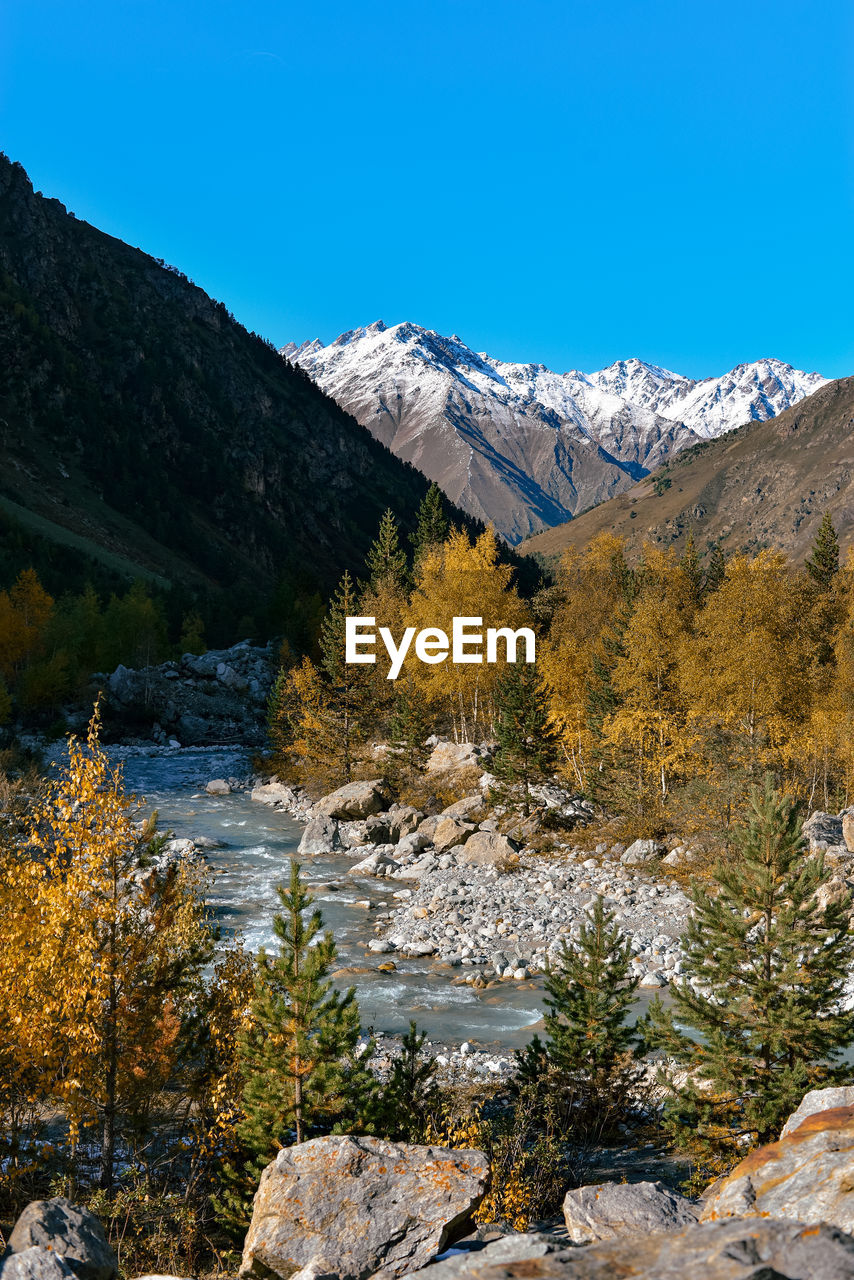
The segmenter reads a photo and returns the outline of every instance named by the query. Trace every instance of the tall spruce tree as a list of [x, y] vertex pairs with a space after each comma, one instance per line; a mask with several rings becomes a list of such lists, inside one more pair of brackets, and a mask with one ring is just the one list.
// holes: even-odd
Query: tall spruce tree
[[[661, 1048], [690, 1070], [684, 1086], [671, 1085], [667, 1116], [677, 1141], [692, 1148], [710, 1169], [722, 1167], [714, 1161], [744, 1155], [744, 1142], [765, 1142], [778, 1136], [782, 1123], [809, 1089], [840, 1080], [849, 1071], [838, 1066], [839, 1053], [854, 1040], [854, 1013], [842, 1009], [845, 982], [854, 954], [848, 895], [824, 902], [819, 892], [830, 878], [822, 856], [810, 856], [802, 841], [801, 826], [792, 801], [774, 791], [770, 777], [763, 790], [751, 789], [749, 822], [738, 835], [739, 857], [717, 867], [711, 888], [699, 884], [693, 889], [694, 915], [683, 941], [687, 980], [671, 988], [675, 1003], [671, 1012], [655, 1001], [644, 1028], [649, 1045]], [[684, 1034], [678, 1024], [691, 1028], [695, 1034]]]
[[809, 576], [820, 590], [829, 591], [839, 570], [839, 541], [830, 513], [826, 511], [823, 517], [806, 566]]
[[540, 1081], [546, 1089], [566, 1099], [570, 1113], [580, 1122], [603, 1133], [625, 1113], [626, 1104], [641, 1075], [637, 1059], [638, 1037], [628, 1021], [639, 979], [631, 973], [632, 951], [612, 912], [605, 909], [601, 896], [597, 896], [573, 945], [563, 944], [558, 963], [547, 970], [544, 1021], [546, 1041], [537, 1036], [517, 1057], [518, 1077], [525, 1085]]
[[707, 596], [716, 591], [724, 580], [726, 569], [726, 558], [719, 544], [714, 544], [710, 550], [703, 582], [703, 595]]
[[224, 1220], [237, 1230], [244, 1228], [260, 1172], [283, 1146], [304, 1140], [316, 1130], [328, 1131], [345, 1120], [357, 1122], [369, 1106], [370, 1088], [362, 1062], [355, 1056], [360, 1033], [359, 1012], [352, 986], [343, 996], [334, 989], [330, 976], [337, 954], [332, 932], [322, 933], [323, 923], [319, 909], [311, 910], [314, 900], [301, 881], [299, 864], [292, 860], [288, 887], [279, 886], [277, 890], [283, 910], [274, 917], [273, 928], [279, 943], [277, 954], [258, 953], [256, 989], [247, 1024], [240, 1037], [238, 1051], [243, 1081], [243, 1116], [237, 1125], [238, 1156], [225, 1167], [220, 1205]]
[[371, 674], [374, 668], [366, 664], [346, 663], [345, 618], [359, 614], [358, 597], [355, 584], [346, 570], [338, 588], [329, 605], [321, 627], [321, 669], [326, 677], [328, 692], [321, 718], [326, 731], [324, 736], [331, 744], [340, 775], [346, 783], [350, 781], [353, 767], [366, 740], [371, 721], [374, 698]]
[[414, 774], [422, 771], [430, 752], [425, 741], [432, 731], [424, 699], [416, 691], [409, 677], [397, 680], [398, 687], [396, 691], [390, 725], [389, 741], [387, 757], [390, 775], [397, 777], [406, 774]]
[[444, 510], [441, 491], [436, 484], [432, 482], [418, 510], [416, 531], [413, 540], [414, 557], [416, 562], [427, 548], [444, 542], [448, 535], [449, 525]]
[[691, 603], [698, 608], [702, 601], [703, 575], [694, 537], [693, 530], [689, 530], [680, 564], [687, 577]]
[[408, 568], [407, 556], [400, 544], [399, 525], [391, 509], [387, 509], [381, 519], [377, 537], [369, 550], [366, 562], [369, 574], [369, 586], [375, 590], [382, 586], [403, 589], [406, 583]]
[[498, 747], [493, 764], [493, 772], [499, 782], [496, 792], [505, 799], [519, 804], [526, 817], [530, 813], [531, 787], [549, 777], [556, 765], [558, 736], [550, 721], [546, 699], [535, 665], [515, 662], [498, 682], [495, 695], [496, 707], [495, 729]]

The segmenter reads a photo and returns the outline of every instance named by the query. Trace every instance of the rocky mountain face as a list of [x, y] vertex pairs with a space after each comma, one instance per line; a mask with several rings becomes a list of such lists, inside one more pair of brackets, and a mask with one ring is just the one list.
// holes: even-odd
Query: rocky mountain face
[[524, 544], [524, 550], [553, 556], [569, 546], [581, 547], [604, 529], [624, 537], [637, 553], [645, 540], [661, 546], [682, 546], [690, 529], [700, 549], [716, 542], [727, 552], [756, 551], [771, 545], [802, 561], [810, 549], [824, 511], [830, 511], [844, 548], [854, 542], [854, 376], [828, 383], [793, 407], [765, 422], [751, 422], [726, 435], [697, 444], [674, 457], [653, 477], [644, 479], [623, 494], [561, 526], [542, 532]]
[[[93, 566], [124, 581], [141, 576], [177, 592], [188, 609], [201, 597], [214, 602], [224, 620], [220, 634], [232, 640], [244, 615], [255, 615], [259, 598], [287, 583], [290, 593], [328, 588], [347, 565], [357, 570], [385, 508], [392, 507], [409, 528], [428, 483], [397, 458], [269, 344], [243, 329], [226, 310], [174, 269], [74, 218], [59, 202], [35, 194], [23, 168], [0, 156], [0, 519], [13, 522], [22, 542], [42, 542], [81, 575]], [[68, 589], [68, 580], [49, 584], [53, 590]]]
[[446, 337], [407, 322], [389, 328], [380, 322], [344, 334], [328, 346], [315, 342], [287, 346], [281, 351], [394, 452], [435, 480], [456, 503], [480, 519], [491, 520], [511, 543], [619, 494], [684, 447], [726, 432], [750, 420], [764, 420], [784, 410], [824, 383], [825, 379], [771, 359], [741, 365], [721, 377], [696, 381], [632, 358], [595, 373], [556, 373], [543, 365], [507, 363], [469, 349], [458, 336]]

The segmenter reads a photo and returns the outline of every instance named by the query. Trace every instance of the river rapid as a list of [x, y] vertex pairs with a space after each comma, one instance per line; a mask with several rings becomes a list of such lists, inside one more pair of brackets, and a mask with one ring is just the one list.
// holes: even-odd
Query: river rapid
[[[377, 966], [384, 958], [366, 952], [376, 913], [395, 905], [392, 894], [406, 885], [402, 882], [347, 875], [355, 859], [330, 855], [302, 859], [303, 876], [336, 940], [341, 971], [338, 986], [355, 985], [364, 1028], [393, 1035], [405, 1031], [412, 1017], [433, 1041], [455, 1044], [468, 1040], [503, 1051], [524, 1045], [541, 1022], [542, 979], [506, 984], [481, 992], [452, 982], [460, 973], [424, 959], [395, 958], [396, 971], [380, 974]], [[174, 749], [114, 748], [110, 755], [124, 766], [125, 787], [159, 815], [159, 830], [184, 838], [204, 837], [221, 843], [221, 847], [204, 850], [212, 875], [208, 901], [225, 937], [240, 934], [249, 949], [276, 948], [272, 919], [279, 905], [275, 887], [287, 881], [290, 859], [295, 857], [303, 827], [289, 816], [250, 800], [244, 791], [221, 797], [206, 795], [204, 785], [214, 777], [244, 777], [252, 770], [247, 754], [233, 748]], [[368, 898], [375, 910], [356, 905]]]

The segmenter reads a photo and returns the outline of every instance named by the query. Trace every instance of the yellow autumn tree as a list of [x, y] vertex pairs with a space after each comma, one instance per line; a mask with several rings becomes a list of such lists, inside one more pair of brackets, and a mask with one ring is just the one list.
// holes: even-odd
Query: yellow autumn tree
[[[473, 541], [464, 530], [454, 528], [444, 543], [427, 546], [417, 564], [415, 585], [402, 624], [419, 630], [440, 629], [451, 639], [453, 617], [481, 618], [480, 630], [507, 628], [513, 630], [531, 625], [530, 613], [513, 586], [513, 567], [499, 563], [498, 543], [491, 527]], [[449, 723], [457, 740], [470, 741], [489, 730], [494, 718], [494, 689], [504, 667], [503, 641], [499, 643], [497, 663], [487, 663], [482, 647], [480, 662], [454, 663], [449, 658], [431, 665], [418, 660], [411, 649], [403, 668], [434, 714]], [[393, 632], [399, 641], [401, 627]]]
[[622, 636], [621, 651], [610, 678], [618, 705], [603, 721], [602, 732], [604, 746], [612, 749], [612, 760], [620, 759], [622, 796], [636, 816], [648, 820], [652, 826], [662, 823], [674, 784], [689, 775], [698, 735], [687, 726], [685, 693], [679, 678], [681, 648], [691, 644], [694, 597], [690, 580], [673, 553], [645, 547], [643, 564], [637, 576], [638, 594]]
[[0, 927], [5, 945], [0, 950], [0, 1054], [7, 1068], [6, 1089], [17, 1096], [59, 1107], [66, 1117], [72, 1151], [84, 1127], [97, 1127], [100, 1141], [100, 1182], [109, 1191], [113, 1182], [117, 1136], [142, 1125], [178, 1063], [185, 1012], [212, 946], [201, 893], [201, 872], [188, 862], [159, 862], [151, 824], [141, 826], [138, 802], [125, 792], [120, 769], [112, 767], [100, 744], [97, 709], [84, 741], [69, 739], [68, 760], [33, 813], [26, 840], [4, 844], [0, 880]]
[[559, 731], [564, 773], [571, 785], [584, 790], [588, 785], [591, 773], [597, 766], [593, 758], [596, 735], [591, 725], [590, 690], [596, 664], [603, 660], [603, 639], [624, 605], [625, 593], [632, 576], [624, 557], [625, 542], [614, 535], [605, 533], [598, 536], [581, 551], [570, 549], [563, 555], [556, 586], [557, 599], [548, 635], [539, 645], [538, 662], [549, 696], [549, 708], [553, 722]]

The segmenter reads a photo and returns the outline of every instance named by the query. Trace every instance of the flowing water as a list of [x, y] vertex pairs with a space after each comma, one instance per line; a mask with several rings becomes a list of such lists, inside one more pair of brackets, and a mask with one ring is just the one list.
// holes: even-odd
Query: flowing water
[[[243, 777], [251, 770], [247, 755], [233, 748], [156, 750], [145, 754], [115, 752], [116, 758], [123, 758], [126, 787], [159, 812], [160, 831], [172, 831], [176, 837], [206, 837], [222, 842], [222, 847], [205, 851], [214, 878], [208, 898], [225, 936], [240, 933], [249, 949], [275, 948], [272, 919], [278, 905], [276, 886], [288, 880], [289, 859], [295, 856], [303, 827], [292, 818], [249, 799], [243, 792], [224, 797], [208, 796], [202, 788], [212, 777]], [[427, 959], [408, 960], [395, 956], [396, 971], [381, 975], [376, 966], [387, 957], [366, 953], [366, 944], [373, 935], [372, 912], [355, 904], [367, 898], [381, 910], [394, 903], [392, 894], [406, 883], [348, 876], [353, 859], [330, 855], [304, 859], [303, 874], [336, 940], [341, 969], [354, 971], [338, 978], [339, 986], [355, 985], [364, 1027], [393, 1034], [406, 1030], [411, 1017], [435, 1040], [457, 1042], [467, 1039], [506, 1050], [526, 1043], [541, 1018], [542, 981], [508, 984], [478, 993], [451, 981], [464, 970], [448, 970]]]

